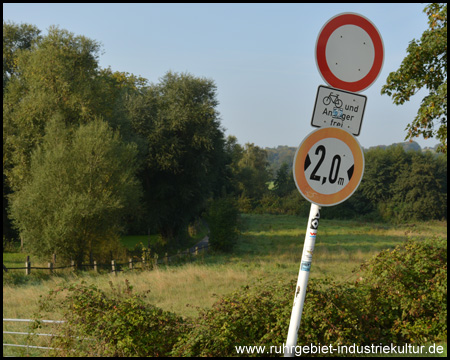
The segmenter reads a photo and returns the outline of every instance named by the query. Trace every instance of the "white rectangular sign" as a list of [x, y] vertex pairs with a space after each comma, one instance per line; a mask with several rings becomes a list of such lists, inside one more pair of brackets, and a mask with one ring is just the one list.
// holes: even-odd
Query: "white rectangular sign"
[[315, 127], [338, 127], [351, 133], [356, 136], [360, 135], [361, 125], [367, 100], [366, 96], [338, 89], [327, 87], [321, 85], [318, 88], [314, 109], [311, 122], [311, 125]]

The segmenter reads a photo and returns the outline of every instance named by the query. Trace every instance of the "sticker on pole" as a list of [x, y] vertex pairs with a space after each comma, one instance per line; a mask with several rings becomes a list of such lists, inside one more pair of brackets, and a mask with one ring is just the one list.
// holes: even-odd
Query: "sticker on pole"
[[312, 118], [311, 125], [315, 127], [327, 127], [329, 126], [341, 128], [351, 133], [355, 136], [359, 136], [367, 100], [366, 96], [337, 89], [323, 86], [319, 86], [318, 89]]
[[295, 155], [293, 167], [294, 180], [299, 191], [305, 199], [319, 206], [334, 206], [348, 199], [359, 186], [364, 172], [364, 154], [359, 142], [348, 132], [339, 128], [327, 127], [313, 131], [301, 143]]
[[354, 13], [343, 13], [335, 16], [326, 22], [320, 31], [316, 43], [315, 54], [316, 62], [319, 72], [326, 83], [332, 87], [353, 92], [359, 92], [365, 90], [375, 82], [381, 71], [384, 59], [384, 46], [380, 33], [372, 22], [364, 16]]

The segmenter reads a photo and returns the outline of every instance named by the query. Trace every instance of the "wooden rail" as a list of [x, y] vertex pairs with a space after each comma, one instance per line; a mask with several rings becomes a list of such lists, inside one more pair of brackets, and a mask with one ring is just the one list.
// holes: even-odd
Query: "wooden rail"
[[[116, 260], [111, 260], [111, 264], [98, 264], [95, 260], [88, 264], [82, 264], [81, 268], [91, 268], [96, 272], [98, 272], [98, 268], [101, 267], [111, 268], [111, 272], [117, 274], [117, 272], [121, 271], [124, 266], [131, 270], [135, 269], [134, 265], [140, 263], [147, 268], [151, 268], [161, 264], [168, 265], [173, 262], [184, 257], [191, 260], [209, 248], [209, 243], [200, 247], [196, 247], [191, 249], [188, 249], [182, 252], [178, 251], [177, 254], [171, 255], [169, 257], [168, 253], [165, 253], [164, 257], [160, 258], [157, 254], [150, 258], [146, 258], [144, 257], [140, 260], [129, 258], [128, 263], [117, 263]], [[72, 260], [71, 265], [65, 266], [55, 266], [55, 262], [49, 262], [47, 267], [32, 267], [31, 265], [30, 256], [27, 257], [24, 267], [6, 267], [3, 263], [3, 269], [6, 273], [10, 270], [25, 270], [25, 275], [30, 275], [32, 269], [41, 270], [48, 270], [52, 274], [54, 270], [71, 268], [76, 271], [77, 267], [74, 261]]]

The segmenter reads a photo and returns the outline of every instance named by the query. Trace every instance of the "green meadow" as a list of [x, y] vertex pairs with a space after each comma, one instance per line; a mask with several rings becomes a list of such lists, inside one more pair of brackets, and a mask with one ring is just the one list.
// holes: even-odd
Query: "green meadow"
[[[109, 281], [120, 287], [127, 278], [136, 292], [148, 291], [146, 302], [186, 317], [196, 317], [200, 308], [209, 308], [221, 296], [238, 289], [242, 286], [280, 279], [297, 279], [306, 228], [307, 219], [298, 216], [278, 215], [251, 215], [243, 214], [241, 218], [241, 233], [235, 250], [230, 254], [219, 254], [211, 252], [197, 256], [193, 262], [169, 266], [160, 266], [150, 271], [135, 270], [122, 272], [115, 276], [109, 273], [78, 272], [62, 271], [50, 276], [43, 271], [35, 270], [27, 277], [24, 270], [9, 271], [3, 278], [3, 318], [22, 318], [61, 319], [61, 313], [38, 313], [39, 300], [51, 290], [73, 283], [84, 281], [106, 291], [110, 288]], [[410, 237], [421, 238], [435, 236], [447, 238], [447, 222], [433, 221], [396, 225], [358, 221], [343, 221], [320, 219], [310, 278], [331, 278], [338, 282], [355, 280], [360, 276], [358, 272], [359, 265], [384, 249], [393, 248]], [[3, 262], [8, 267], [23, 267], [26, 253], [3, 253]], [[140, 237], [125, 237], [121, 240], [126, 247], [132, 248], [140, 242], [148, 241], [148, 236]], [[206, 232], [197, 234], [196, 241], [205, 236]]]

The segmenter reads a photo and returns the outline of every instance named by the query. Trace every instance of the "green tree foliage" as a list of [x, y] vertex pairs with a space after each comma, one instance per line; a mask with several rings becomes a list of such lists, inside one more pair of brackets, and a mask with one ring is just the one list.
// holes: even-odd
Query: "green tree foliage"
[[[113, 72], [109, 69], [99, 69], [97, 60], [100, 49], [99, 43], [82, 36], [77, 36], [67, 31], [52, 26], [46, 36], [37, 36], [41, 32], [32, 25], [4, 24], [3, 44], [4, 52], [4, 91], [3, 113], [4, 117], [3, 138], [3, 172], [4, 222], [9, 219], [6, 215], [5, 209], [9, 206], [5, 198], [12, 190], [19, 191], [23, 185], [27, 183], [30, 169], [31, 155], [42, 142], [47, 133], [48, 124], [55, 118], [65, 119], [60, 126], [67, 127], [72, 135], [80, 124], [85, 124], [96, 118], [102, 118], [108, 122], [114, 130], [119, 128], [124, 141], [137, 143], [142, 151], [143, 145], [132, 130], [125, 107], [128, 96], [140, 91], [146, 83], [145, 79], [127, 73]], [[10, 229], [4, 227], [4, 234], [11, 234]], [[139, 215], [142, 211], [133, 211]], [[138, 203], [135, 210], [140, 210]]]
[[390, 211], [393, 217], [403, 220], [416, 220], [439, 219], [445, 216], [446, 208], [447, 194], [442, 191], [441, 179], [438, 176], [437, 162], [433, 160], [433, 156], [430, 154], [424, 156], [420, 156], [416, 153], [412, 156], [410, 166], [397, 177], [391, 187], [393, 195], [390, 202]]
[[268, 169], [269, 164], [267, 158], [267, 152], [252, 143], [247, 143], [244, 148], [241, 159], [239, 161], [238, 165], [240, 169], [240, 173], [238, 176], [240, 181], [243, 186], [243, 190], [246, 195], [251, 198], [256, 199], [260, 198], [266, 192], [268, 187], [268, 183], [271, 179], [271, 175]]
[[238, 144], [233, 144], [231, 152], [231, 164], [233, 181], [236, 187], [236, 194], [239, 199], [239, 207], [240, 211], [248, 212], [253, 210], [268, 191], [269, 183], [271, 179], [271, 173], [269, 169], [269, 163], [267, 159], [267, 152], [252, 143], [248, 143], [243, 147]]
[[242, 185], [240, 185], [238, 177], [239, 171], [239, 162], [243, 155], [243, 148], [238, 142], [237, 138], [231, 135], [227, 137], [225, 144], [225, 153], [227, 157], [226, 167], [227, 185], [227, 194], [232, 194], [237, 197], [242, 193]]
[[386, 149], [372, 149], [365, 153], [366, 164], [364, 176], [359, 189], [361, 195], [367, 199], [385, 220], [396, 222], [414, 220], [442, 219], [447, 217], [447, 172], [446, 155], [437, 156], [430, 153], [422, 153], [414, 151], [405, 152], [401, 146], [394, 146]]
[[393, 196], [390, 186], [395, 180], [408, 163], [411, 153], [407, 153], [399, 146], [394, 146], [386, 149], [376, 148], [369, 150], [365, 152], [365, 166], [364, 175], [360, 187], [367, 198], [373, 203], [386, 202]]
[[73, 132], [64, 126], [64, 119], [58, 116], [49, 123], [43, 144], [32, 154], [30, 175], [26, 183], [11, 196], [11, 215], [23, 238], [26, 247], [38, 256], [49, 257], [54, 252], [64, 260], [74, 259], [79, 267], [90, 251], [101, 260], [105, 251], [112, 248], [123, 223], [123, 216], [139, 201], [140, 186], [134, 175], [137, 168], [136, 157], [137, 151], [135, 145], [123, 143], [117, 132], [113, 132], [105, 122], [97, 120], [82, 125]]
[[213, 250], [228, 252], [232, 251], [235, 244], [236, 244], [239, 232], [238, 231], [238, 221], [239, 213], [234, 199], [230, 197], [225, 198], [220, 198], [212, 201], [209, 205], [205, 218], [208, 224], [209, 230], [209, 243]]
[[134, 97], [128, 105], [133, 130], [144, 139], [146, 144], [144, 169], [141, 174], [145, 192], [145, 200], [148, 207], [150, 221], [154, 221], [163, 238], [170, 242], [181, 240], [188, 222], [198, 216], [204, 208], [207, 200], [222, 184], [222, 175], [225, 168], [224, 137], [219, 121], [219, 115], [217, 111], [216, 86], [212, 80], [197, 78], [189, 74], [179, 74], [168, 72], [159, 83], [146, 88], [142, 95]]
[[[25, 24], [17, 25], [13, 23], [3, 22], [3, 97], [5, 94], [5, 88], [10, 78], [17, 75], [17, 60], [18, 54], [22, 51], [30, 50], [33, 44], [40, 39], [40, 30], [33, 25]], [[8, 205], [7, 196], [12, 192], [4, 172], [3, 175], [3, 236], [10, 241], [17, 236], [17, 235], [11, 225], [7, 212]], [[3, 168], [5, 169], [6, 159], [5, 155], [3, 158]]]
[[[416, 146], [409, 150], [409, 144], [402, 143], [389, 146], [375, 147], [365, 151], [365, 171], [360, 186], [350, 198], [341, 204], [331, 207], [326, 207], [322, 209], [324, 217], [340, 219], [344, 218], [363, 217], [394, 222], [437, 219], [447, 219], [447, 154], [436, 154], [430, 151], [424, 152], [415, 150]], [[291, 191], [280, 191], [285, 183], [293, 178], [289, 171], [289, 180], [286, 174], [287, 165], [280, 167], [274, 181], [274, 187], [270, 193], [264, 195], [258, 202], [258, 206], [251, 208], [247, 211], [265, 212], [273, 214], [297, 214], [307, 216], [309, 211], [303, 199], [295, 188]]]
[[[398, 70], [389, 74], [386, 83], [383, 87], [381, 93], [391, 96], [396, 105], [402, 104], [407, 101], [422, 88], [426, 88], [429, 93], [422, 101], [416, 117], [406, 128], [408, 133], [405, 139], [411, 139], [423, 134], [424, 138], [436, 137], [441, 143], [438, 151], [447, 152], [447, 3], [433, 3], [425, 7], [424, 11], [427, 15], [429, 27], [423, 34], [419, 41], [413, 39], [407, 49], [407, 54]], [[434, 121], [439, 121], [439, 129], [435, 129]]]
[[292, 164], [294, 159], [297, 148], [296, 147], [280, 146], [276, 147], [278, 148], [265, 148], [268, 155], [268, 159], [270, 166], [271, 171], [275, 174], [276, 172], [281, 166], [284, 163]]
[[276, 176], [274, 182], [274, 191], [277, 196], [283, 197], [295, 190], [296, 188], [292, 173], [292, 170], [287, 163], [283, 163], [276, 173]]
[[63, 117], [66, 124], [77, 125], [91, 120], [93, 116], [101, 115], [99, 105], [97, 74], [98, 66], [97, 59], [100, 46], [96, 42], [81, 36], [77, 36], [65, 30], [51, 27], [47, 35], [36, 41], [30, 51], [18, 51], [15, 58], [16, 64], [15, 73], [10, 77], [3, 96], [3, 118], [4, 122], [3, 133], [4, 168], [8, 183], [14, 191], [19, 190], [28, 175], [31, 155], [32, 151], [40, 144], [45, 134], [45, 128], [48, 121], [54, 116], [58, 114]]
[[[51, 26], [46, 36], [38, 37], [38, 30], [10, 25], [11, 31], [4, 32], [4, 60], [9, 66], [4, 72], [7, 83], [4, 93], [3, 116], [4, 184], [16, 192], [30, 182], [30, 165], [33, 151], [40, 146], [47, 135], [49, 121], [56, 118], [63, 119], [63, 126], [73, 135], [79, 126], [90, 122], [95, 118], [102, 118], [114, 129], [119, 130], [124, 141], [137, 144], [138, 157], [143, 159], [139, 175], [145, 190], [146, 212], [136, 203], [138, 211], [146, 221], [145, 230], [156, 227], [165, 239], [171, 240], [182, 237], [189, 221], [200, 215], [208, 198], [227, 190], [230, 176], [228, 167], [229, 157], [224, 150], [224, 140], [217, 110], [216, 87], [212, 80], [196, 78], [188, 74], [166, 74], [158, 84], [148, 86], [146, 79], [125, 73], [98, 68], [98, 58], [100, 47], [97, 42]], [[22, 51], [15, 48], [29, 49]]]
[[133, 129], [127, 108], [130, 97], [141, 94], [149, 82], [145, 78], [124, 72], [114, 72], [109, 68], [104, 69], [100, 69], [97, 77], [99, 94], [97, 96], [98, 109], [101, 109], [101, 116], [111, 125], [113, 129], [119, 129], [125, 141], [134, 142], [138, 144], [141, 153], [144, 151], [145, 145], [142, 139], [137, 135]]
[[17, 75], [17, 58], [18, 54], [21, 51], [30, 49], [34, 43], [40, 39], [40, 30], [34, 26], [29, 24], [21, 24], [19, 25], [4, 21], [3, 24], [3, 91], [8, 81], [12, 76]]

